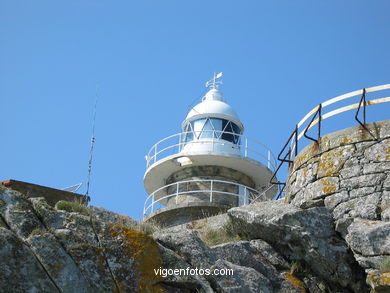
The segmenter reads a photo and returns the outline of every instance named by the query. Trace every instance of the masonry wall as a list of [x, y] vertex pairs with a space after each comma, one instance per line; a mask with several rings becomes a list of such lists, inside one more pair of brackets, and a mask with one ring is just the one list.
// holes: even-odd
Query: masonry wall
[[[378, 139], [374, 140], [367, 132], [359, 126], [332, 133], [323, 137], [319, 144], [312, 143], [299, 153], [289, 171], [285, 200], [290, 203], [301, 208], [305, 209], [317, 206], [325, 206], [332, 214], [336, 229], [354, 250], [354, 245], [358, 242], [367, 244], [367, 250], [355, 248], [356, 258], [362, 266], [367, 268], [378, 267], [383, 258], [390, 253], [390, 248], [383, 250], [374, 233], [390, 233], [390, 120], [380, 121], [367, 126]], [[354, 239], [354, 235], [364, 235], [355, 231], [367, 231], [367, 226], [374, 231], [371, 235], [367, 235], [360, 239]]]

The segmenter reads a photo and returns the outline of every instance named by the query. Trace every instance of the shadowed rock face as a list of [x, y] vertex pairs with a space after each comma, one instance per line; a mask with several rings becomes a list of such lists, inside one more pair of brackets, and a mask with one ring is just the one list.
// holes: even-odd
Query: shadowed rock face
[[334, 231], [333, 222], [331, 215], [325, 208], [313, 208], [305, 210], [280, 201], [272, 201], [228, 210], [231, 218], [234, 228], [238, 233], [249, 239], [262, 239], [266, 241], [283, 256], [290, 260], [297, 260], [304, 263], [313, 274], [324, 280], [336, 289], [341, 288], [355, 292], [363, 292], [365, 289], [364, 278], [365, 276], [363, 270], [359, 267], [347, 245], [339, 235]]
[[153, 274], [153, 269], [161, 266], [161, 259], [158, 246], [154, 240], [142, 232], [127, 228], [125, 226], [134, 226], [134, 221], [128, 217], [119, 215], [100, 208], [91, 209], [93, 217], [57, 210], [47, 204], [43, 198], [36, 198], [26, 199], [22, 194], [5, 188], [0, 188], [0, 257], [1, 261], [0, 274], [1, 292], [164, 292], [161, 286], [154, 284], [161, 279]]
[[[359, 266], [346, 242], [334, 229], [332, 216], [325, 207], [304, 209], [279, 201], [273, 201], [231, 209], [228, 214], [191, 224], [192, 230], [185, 227], [155, 232], [152, 237], [133, 229], [136, 225], [130, 218], [99, 208], [90, 208], [91, 216], [58, 210], [48, 205], [43, 198], [27, 199], [17, 192], [2, 187], [0, 191], [0, 258], [2, 262], [0, 269], [0, 280], [5, 292], [117, 292], [322, 292], [327, 289], [333, 292], [369, 292], [364, 282], [366, 277], [363, 268]], [[369, 257], [379, 252], [387, 253], [387, 226], [369, 222], [369, 229], [364, 229], [365, 222], [357, 222], [349, 226], [348, 242], [353, 250]], [[244, 240], [209, 247], [200, 238], [201, 229], [225, 230], [230, 216], [232, 233], [240, 234]], [[163, 276], [154, 272], [162, 268], [187, 270], [192, 269], [214, 272], [221, 269], [232, 270], [234, 275], [216, 275], [210, 274]], [[381, 242], [371, 249], [373, 231], [378, 231]], [[370, 283], [377, 284], [382, 276], [372, 275]]]

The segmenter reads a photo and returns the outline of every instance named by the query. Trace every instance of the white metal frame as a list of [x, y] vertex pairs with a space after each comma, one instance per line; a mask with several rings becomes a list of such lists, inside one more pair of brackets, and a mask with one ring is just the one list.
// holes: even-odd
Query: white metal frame
[[[148, 153], [145, 157], [146, 161], [146, 169], [164, 157], [168, 156], [170, 150], [172, 155], [180, 152], [186, 144], [212, 144], [212, 146], [231, 144], [233, 147], [238, 149], [243, 157], [247, 157], [263, 163], [272, 171], [274, 171], [277, 165], [275, 156], [267, 146], [253, 139], [247, 137], [243, 135], [231, 132], [227, 132], [214, 130], [204, 130], [204, 132], [211, 132], [213, 138], [197, 138], [194, 136], [192, 140], [188, 142], [183, 141], [183, 137], [194, 132], [182, 132], [167, 137], [159, 141], [151, 147]], [[219, 137], [223, 134], [227, 134], [237, 136], [239, 137], [239, 143], [235, 144], [229, 141], [218, 138], [214, 138], [215, 136]]]
[[[209, 202], [213, 202], [213, 194], [223, 194], [236, 196], [238, 200], [239, 205], [245, 205], [249, 203], [251, 199], [258, 201], [259, 199], [266, 200], [265, 193], [270, 189], [268, 188], [263, 191], [259, 191], [242, 184], [237, 183], [235, 182], [219, 180], [207, 179], [202, 180], [189, 180], [181, 181], [166, 185], [156, 190], [149, 195], [145, 201], [144, 206], [144, 217], [145, 217], [160, 208], [154, 209], [154, 205], [158, 203], [162, 204], [161, 202], [170, 198], [175, 197], [176, 203], [180, 195], [199, 193], [209, 194]], [[210, 185], [210, 189], [199, 189], [187, 191], [180, 191], [180, 185], [188, 183], [207, 183]], [[241, 186], [242, 193], [236, 193], [224, 191], [217, 188], [215, 183], [223, 183], [238, 187], [239, 192]], [[157, 199], [155, 199], [157, 193], [162, 192], [167, 193], [168, 188], [175, 186], [176, 192], [166, 195]], [[254, 194], [254, 197], [249, 195]], [[241, 196], [242, 201], [239, 200]]]

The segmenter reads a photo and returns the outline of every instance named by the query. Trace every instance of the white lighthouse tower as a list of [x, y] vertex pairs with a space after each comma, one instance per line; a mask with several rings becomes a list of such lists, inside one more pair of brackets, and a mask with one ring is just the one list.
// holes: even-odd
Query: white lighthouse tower
[[270, 150], [264, 145], [243, 135], [244, 127], [238, 116], [231, 106], [227, 104], [219, 88], [221, 83], [222, 72], [214, 76], [206, 85], [209, 89], [201, 102], [191, 109], [182, 124], [182, 132], [168, 137], [156, 143], [150, 150], [146, 157], [147, 163], [144, 179], [145, 189], [149, 195], [144, 206], [144, 221], [153, 221], [162, 226], [169, 227], [225, 212], [232, 207], [247, 204], [251, 202], [272, 199], [275, 195], [277, 187], [270, 185], [269, 181], [273, 174], [275, 163], [274, 157]]

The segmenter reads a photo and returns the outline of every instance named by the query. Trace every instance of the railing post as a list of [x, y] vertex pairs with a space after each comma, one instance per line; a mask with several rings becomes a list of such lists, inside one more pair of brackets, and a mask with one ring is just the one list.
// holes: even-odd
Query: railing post
[[248, 191], [246, 186], [244, 186], [244, 205], [247, 205], [249, 201], [248, 198]]
[[154, 164], [156, 162], [157, 158], [157, 144], [155, 144], [154, 147]]
[[295, 156], [297, 156], [298, 152], [298, 125], [296, 125], [295, 130]]
[[213, 130], [212, 133], [212, 152], [214, 152], [214, 144], [215, 130]]
[[179, 190], [179, 182], [177, 182], [176, 187], [176, 200], [175, 198], [176, 206], [178, 204], [178, 200]]
[[210, 191], [210, 202], [212, 202], [213, 196], [213, 180], [211, 180]]
[[245, 148], [244, 157], [247, 157], [248, 150], [247, 152], [248, 146], [248, 140], [246, 136], [245, 138]]
[[152, 204], [151, 209], [151, 213], [153, 213], [154, 207], [154, 202], [155, 204], [154, 197], [155, 194], [153, 192], [152, 199]]
[[181, 151], [182, 141], [182, 133], [180, 133], [179, 138], [179, 153]]
[[318, 141], [317, 139], [318, 143], [319, 143], [321, 136], [321, 125], [322, 115], [321, 117], [322, 109], [322, 104], [319, 105], [318, 114]]
[[270, 170], [270, 165], [271, 155], [270, 150], [268, 150], [268, 162], [267, 166]]

